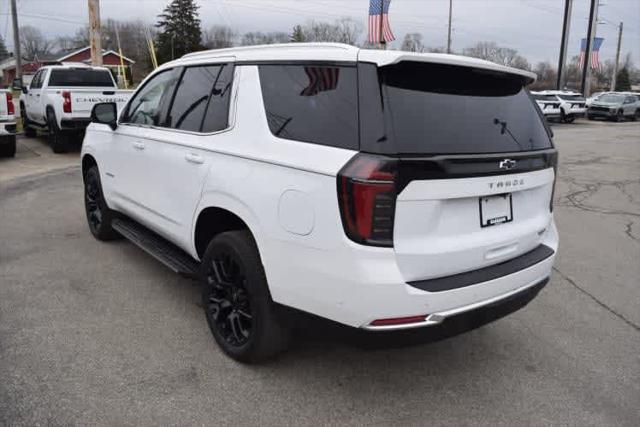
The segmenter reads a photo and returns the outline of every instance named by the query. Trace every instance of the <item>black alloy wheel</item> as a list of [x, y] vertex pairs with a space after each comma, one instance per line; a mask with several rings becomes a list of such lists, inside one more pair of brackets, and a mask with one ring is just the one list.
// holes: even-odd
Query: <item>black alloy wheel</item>
[[212, 255], [205, 278], [207, 285], [205, 291], [204, 302], [206, 303], [205, 310], [209, 323], [229, 346], [240, 348], [249, 342], [253, 327], [253, 319], [252, 310], [246, 285], [247, 278], [242, 264], [233, 252], [219, 248]]
[[110, 210], [106, 204], [102, 190], [98, 168], [94, 165], [89, 168], [85, 174], [84, 179], [84, 196], [86, 216], [90, 231], [96, 239], [106, 241], [119, 238], [120, 236], [111, 226], [111, 221], [114, 216], [114, 212]]

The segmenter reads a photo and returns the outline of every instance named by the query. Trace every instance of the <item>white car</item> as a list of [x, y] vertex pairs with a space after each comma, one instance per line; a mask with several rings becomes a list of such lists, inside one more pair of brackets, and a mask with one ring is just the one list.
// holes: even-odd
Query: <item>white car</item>
[[348, 45], [319, 43], [236, 48], [193, 53], [161, 66], [142, 83], [119, 117], [115, 103], [95, 105], [82, 150], [86, 213], [91, 233], [100, 241], [125, 236], [175, 271], [202, 281], [204, 311], [213, 335], [224, 353], [245, 362], [258, 361], [284, 349], [291, 324], [279, 316], [282, 305], [370, 331], [387, 331], [436, 325], [463, 314], [518, 308], [533, 298], [549, 279], [558, 245], [552, 205], [557, 157], [548, 128], [524, 87], [536, 78], [532, 73], [462, 56], [359, 49]]
[[67, 64], [46, 66], [39, 69], [28, 86], [23, 86], [20, 101], [20, 107], [25, 135], [29, 137], [35, 136], [37, 129], [47, 130], [49, 134], [49, 141], [53, 151], [59, 153], [67, 151], [69, 143], [75, 138], [80, 140], [86, 127], [89, 123], [92, 108], [95, 104], [103, 102], [114, 102], [122, 108], [133, 92], [128, 90], [119, 90], [111, 72], [105, 67], [92, 67], [84, 64], [68, 63]]
[[563, 104], [563, 101], [559, 100], [557, 96], [550, 94], [546, 94], [542, 92], [531, 92], [532, 97], [538, 105], [542, 113], [547, 120], [560, 119], [562, 116], [561, 104]]
[[0, 89], [0, 157], [11, 157], [15, 156], [16, 148], [16, 135], [15, 108], [11, 91], [6, 89]]
[[555, 98], [559, 103], [560, 120], [565, 123], [572, 123], [576, 118], [585, 117], [587, 109], [585, 105], [586, 99], [579, 93], [570, 91], [544, 90], [546, 91], [534, 92], [538, 95], [546, 96], [550, 99]]

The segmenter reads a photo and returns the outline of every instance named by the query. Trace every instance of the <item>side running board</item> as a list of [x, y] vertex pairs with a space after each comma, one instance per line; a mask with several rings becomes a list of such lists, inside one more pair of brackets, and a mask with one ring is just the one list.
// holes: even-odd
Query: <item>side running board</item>
[[149, 229], [134, 221], [126, 218], [116, 218], [112, 220], [112, 228], [123, 236], [161, 262], [174, 272], [186, 277], [194, 279], [197, 278], [200, 264], [185, 252], [176, 246]]

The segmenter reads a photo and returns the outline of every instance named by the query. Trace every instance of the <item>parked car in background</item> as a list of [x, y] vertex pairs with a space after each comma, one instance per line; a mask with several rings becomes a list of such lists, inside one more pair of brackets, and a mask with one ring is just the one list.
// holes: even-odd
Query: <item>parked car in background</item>
[[133, 91], [119, 90], [111, 73], [107, 68], [90, 66], [83, 64], [66, 64], [41, 67], [34, 76], [28, 87], [22, 86], [23, 93], [20, 98], [20, 108], [25, 136], [35, 136], [37, 129], [48, 130], [50, 146], [55, 153], [67, 152], [69, 143], [82, 138], [85, 129], [90, 122], [90, 116], [93, 105], [103, 102], [114, 102], [120, 107], [124, 106]]
[[562, 101], [559, 100], [556, 95], [548, 94], [541, 92], [531, 92], [531, 94], [541, 110], [544, 116], [548, 120], [557, 119], [561, 119], [561, 107]]
[[100, 241], [125, 236], [175, 271], [198, 279], [202, 286], [203, 308], [213, 336], [225, 354], [244, 362], [259, 361], [285, 348], [290, 324], [278, 314], [277, 306], [287, 306], [368, 331], [388, 331], [436, 325], [468, 312], [510, 313], [530, 301], [549, 280], [559, 242], [553, 216], [553, 194], [557, 156], [549, 130], [525, 87], [536, 79], [533, 73], [477, 59], [458, 56], [361, 49], [342, 44], [300, 43], [196, 52], [160, 66], [139, 87], [119, 116], [116, 103], [95, 104], [81, 154], [86, 214], [90, 232]]
[[16, 135], [15, 106], [13, 102], [13, 98], [11, 90], [5, 89], [0, 89], [0, 157], [14, 157], [16, 150]]
[[594, 92], [592, 95], [585, 100], [585, 106], [588, 108], [594, 100], [598, 98], [601, 95], [609, 92]]
[[594, 100], [588, 110], [587, 117], [591, 120], [598, 118], [604, 118], [615, 121], [621, 121], [627, 118], [634, 120], [640, 119], [640, 97], [634, 94], [619, 92], [609, 92], [600, 96]]
[[560, 121], [567, 123], [572, 123], [576, 118], [583, 117], [586, 115], [585, 99], [580, 93], [569, 91], [548, 90], [544, 91], [536, 92], [537, 94], [546, 95], [550, 97], [554, 97], [559, 103]]

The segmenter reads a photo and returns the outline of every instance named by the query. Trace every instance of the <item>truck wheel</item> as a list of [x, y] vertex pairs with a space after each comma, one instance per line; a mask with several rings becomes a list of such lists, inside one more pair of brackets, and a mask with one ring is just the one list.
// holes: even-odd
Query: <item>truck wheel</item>
[[93, 165], [87, 171], [84, 176], [84, 198], [86, 215], [90, 231], [95, 238], [102, 241], [114, 240], [121, 236], [111, 227], [111, 222], [114, 216], [114, 212], [110, 210], [106, 204], [101, 186], [99, 171], [97, 166]]
[[201, 272], [203, 306], [210, 329], [218, 345], [231, 358], [244, 363], [255, 363], [273, 356], [286, 348], [289, 338], [289, 332], [275, 312], [275, 306], [270, 295], [266, 278], [256, 243], [248, 230], [223, 232], [211, 240], [202, 259]]
[[5, 136], [1, 138], [5, 141], [0, 141], [0, 157], [14, 157], [16, 152], [16, 135], [11, 135], [9, 136]]
[[68, 150], [68, 135], [60, 130], [57, 124], [56, 120], [55, 115], [52, 110], [48, 109], [47, 112], [47, 121], [49, 137], [49, 143], [54, 153], [66, 153]]
[[36, 130], [32, 127], [31, 128], [30, 122], [26, 114], [26, 110], [24, 105], [22, 102], [20, 105], [20, 111], [22, 122], [23, 130], [26, 137], [32, 138], [37, 136], [37, 134]]

